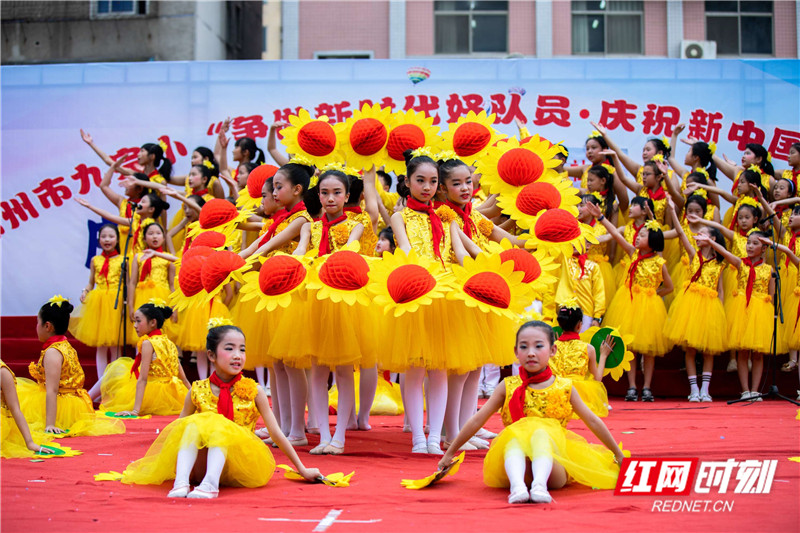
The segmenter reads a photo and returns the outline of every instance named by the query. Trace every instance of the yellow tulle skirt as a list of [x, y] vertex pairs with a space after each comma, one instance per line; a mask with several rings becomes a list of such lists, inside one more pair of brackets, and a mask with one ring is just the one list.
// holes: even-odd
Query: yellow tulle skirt
[[[370, 409], [370, 415], [381, 416], [392, 416], [404, 414], [402, 398], [399, 384], [389, 382], [379, 375], [374, 401]], [[328, 392], [329, 406], [336, 408], [338, 405], [338, 389], [335, 384]], [[359, 390], [359, 374], [356, 373], [354, 382], [355, 396], [355, 408], [357, 413], [360, 405]]]
[[608, 305], [612, 301], [617, 289], [617, 283], [614, 269], [609, 261], [603, 258], [595, 261], [600, 265], [600, 271], [603, 279], [605, 299], [606, 305]]
[[269, 354], [269, 346], [272, 335], [276, 331], [280, 308], [270, 312], [265, 309], [256, 313], [257, 299], [251, 299], [243, 302], [240, 296], [231, 308], [230, 312], [233, 323], [243, 331], [246, 341], [246, 356], [245, 369], [251, 370], [257, 367], [267, 367], [272, 366], [273, 359]]
[[133, 462], [125, 469], [121, 482], [128, 484], [158, 485], [175, 478], [177, 455], [181, 449], [192, 447], [199, 449], [217, 447], [224, 449], [226, 453], [226, 460], [219, 483], [226, 486], [254, 488], [266, 485], [274, 473], [275, 461], [267, 446], [250, 430], [231, 421], [218, 413], [204, 412], [175, 420], [164, 429], [149, 448], [144, 457]]
[[491, 336], [484, 337], [487, 341], [483, 355], [488, 356], [481, 365], [489, 364], [493, 364], [501, 367], [513, 364], [517, 360], [514, 350], [516, 342], [516, 334], [518, 329], [522, 324], [518, 321], [512, 320], [506, 317], [499, 316], [493, 313], [487, 314], [484, 313], [482, 318], [486, 323], [486, 327]]
[[786, 346], [789, 350], [800, 350], [800, 320], [798, 320], [798, 314], [800, 303], [800, 287], [795, 287], [788, 291], [784, 301], [784, 339]]
[[[76, 315], [71, 318], [69, 330], [77, 340], [88, 346], [96, 347], [101, 346], [114, 346], [127, 343], [122, 337], [122, 322], [124, 314], [124, 309], [121, 296], [117, 309], [113, 309], [117, 293], [116, 287], [105, 289], [95, 288], [88, 293], [84, 302]], [[132, 330], [130, 324], [127, 329]]]
[[[270, 357], [292, 368], [307, 369], [311, 367], [312, 358], [315, 354], [315, 346], [316, 342], [309, 330], [313, 320], [311, 311], [312, 307], [311, 298], [315, 298], [315, 293], [304, 290], [294, 294], [290, 305], [286, 308], [276, 308], [277, 316], [277, 326], [270, 340], [268, 353]], [[350, 350], [355, 349], [351, 343]]]
[[209, 319], [213, 317], [220, 317], [229, 318], [230, 314], [228, 309], [219, 298], [214, 298], [212, 302], [190, 307], [179, 314], [176, 334], [167, 336], [183, 351], [205, 351]]
[[668, 312], [681, 292], [685, 282], [688, 281], [686, 277], [689, 265], [688, 260], [688, 256], [681, 256], [681, 260], [670, 268], [668, 268], [671, 280], [675, 289], [670, 293], [663, 297]]
[[[623, 252], [622, 257], [619, 261], [613, 268], [615, 279], [615, 283], [616, 291], [618, 292], [624, 288], [631, 262], [629, 256]], [[610, 301], [607, 301], [607, 305], [610, 305]], [[618, 250], [621, 249], [618, 245]]]
[[[108, 365], [101, 379], [102, 403], [100, 407], [100, 412], [111, 411], [116, 412], [132, 410], [134, 406], [137, 382], [137, 378], [130, 372], [134, 360], [127, 357], [122, 357]], [[155, 378], [148, 379], [139, 415], [175, 415], [181, 413], [187, 394], [188, 390], [178, 377], [174, 375], [171, 379]]]
[[80, 451], [65, 447], [53, 442], [54, 436], [55, 435], [37, 431], [32, 431], [31, 435], [34, 441], [38, 445], [45, 445], [60, 451], [56, 454], [37, 455], [35, 452], [28, 449], [23, 436], [10, 413], [4, 413], [0, 418], [0, 457], [5, 459], [20, 458], [35, 458], [71, 457], [82, 454]]
[[748, 306], [744, 291], [738, 291], [731, 299], [726, 307], [729, 344], [730, 349], [739, 350], [752, 350], [758, 353], [767, 354], [771, 353], [771, 344], [773, 324], [773, 309], [771, 298], [753, 293]]
[[529, 459], [535, 459], [531, 439], [538, 430], [543, 431], [551, 440], [551, 457], [566, 469], [569, 482], [576, 482], [582, 485], [603, 489], [614, 489], [620, 469], [614, 460], [614, 454], [604, 446], [590, 443], [579, 435], [561, 426], [557, 420], [537, 417], [529, 417], [521, 419], [507, 427], [495, 438], [484, 460], [483, 474], [485, 484], [490, 487], [509, 488], [509, 481], [505, 471], [504, 458], [506, 448], [513, 441], [520, 447]]
[[[95, 436], [125, 433], [125, 424], [120, 420], [97, 416], [93, 408], [86, 389], [79, 389], [73, 392], [59, 393], [57, 397], [57, 410], [55, 422], [55, 426], [68, 431], [68, 433], [59, 435], [64, 437], [83, 436]], [[43, 431], [46, 426], [46, 393], [44, 385], [25, 378], [17, 378], [17, 389], [21, 410], [27, 421], [32, 431]]]
[[[665, 242], [665, 246], [662, 255], [667, 262], [667, 266], [670, 271], [675, 268], [676, 265], [681, 262], [681, 252], [683, 248], [678, 239], [667, 239]], [[669, 229], [668, 227], [664, 227], [665, 231]]]
[[[591, 411], [599, 417], [608, 417], [608, 401], [607, 390], [602, 382], [595, 380], [593, 376], [571, 376], [565, 376], [572, 380], [575, 389], [583, 401]], [[577, 414], [573, 414], [573, 419], [579, 418]]]
[[634, 339], [627, 348], [634, 353], [653, 356], [664, 356], [672, 349], [672, 343], [664, 336], [664, 329], [667, 319], [666, 308], [662, 299], [651, 289], [642, 289], [635, 285], [631, 291], [626, 285], [618, 290], [608, 309], [602, 324], [615, 327], [625, 334], [633, 335]]
[[665, 333], [670, 342], [685, 348], [693, 348], [702, 353], [715, 355], [724, 352], [728, 349], [728, 332], [727, 321], [724, 309], [716, 291], [693, 284], [687, 290], [685, 287], [678, 290], [678, 295], [669, 310]]

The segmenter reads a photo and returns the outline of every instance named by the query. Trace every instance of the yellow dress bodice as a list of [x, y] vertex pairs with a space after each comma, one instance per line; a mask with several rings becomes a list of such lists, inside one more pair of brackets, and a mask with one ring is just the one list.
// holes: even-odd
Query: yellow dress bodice
[[[437, 261], [439, 260], [434, 251], [434, 246], [432, 234], [431, 223], [427, 213], [414, 211], [406, 206], [401, 213], [404, 221], [407, 235], [411, 248], [418, 254], [432, 260]], [[441, 256], [445, 263], [449, 262], [452, 251], [449, 227], [443, 223], [443, 238], [440, 247]]]
[[[125, 243], [128, 235], [132, 230], [135, 235], [138, 228], [138, 236], [135, 240], [132, 238], [128, 248], [128, 252], [129, 256], [140, 252], [144, 249], [144, 238], [141, 226], [142, 221], [140, 216], [136, 211], [135, 207], [131, 205], [133, 218], [130, 226], [118, 225], [120, 250], [124, 252]], [[129, 199], [123, 199], [119, 206], [119, 216], [123, 218], [129, 218], [127, 214], [128, 205], [130, 205]]]
[[360, 213], [348, 211], [346, 213], [349, 220], [362, 224], [363, 228], [362, 236], [359, 240], [360, 245], [359, 254], [371, 257], [375, 255], [375, 248], [377, 244], [378, 238], [373, 229], [372, 220], [369, 214], [365, 210]]
[[654, 207], [654, 214], [655, 220], [659, 222], [663, 226], [665, 223], [667, 200], [666, 198], [658, 200], [652, 197], [649, 189], [643, 188], [640, 192], [639, 196], [650, 198], [653, 203]]
[[[597, 244], [587, 243], [587, 249], [586, 247], [587, 258], [597, 263], [604, 262], [609, 262], [609, 258], [607, 252], [608, 243]], [[596, 237], [599, 237], [607, 234], [607, 230], [603, 224], [595, 223], [591, 230]]]
[[[231, 390], [231, 396], [233, 401], [234, 413], [234, 422], [239, 425], [254, 431], [259, 414], [255, 401], [255, 397], [252, 399], [243, 398], [237, 394], [237, 389], [240, 385], [249, 389], [257, 388], [257, 384], [252, 379], [243, 377]], [[209, 379], [194, 381], [191, 390], [191, 396], [192, 402], [198, 412], [208, 412], [217, 413], [217, 409], [218, 397], [213, 394]]]
[[556, 341], [555, 345], [557, 349], [556, 354], [549, 359], [549, 365], [553, 373], [558, 376], [573, 379], [584, 379], [589, 372], [588, 349], [588, 343], [577, 339], [566, 341]]
[[747, 241], [748, 237], [745, 235], [741, 235], [738, 231], [734, 231], [733, 238], [731, 242], [731, 247], [730, 252], [737, 257], [742, 258], [747, 257], [746, 246]]
[[[0, 413], [3, 416], [11, 416], [8, 406], [3, 395], [0, 395]], [[0, 368], [5, 368], [11, 375], [14, 383], [16, 387], [17, 382], [15, 374], [11, 370], [3, 361], [0, 361]]]
[[[312, 218], [306, 210], [302, 210], [289, 216], [277, 226], [276, 230], [273, 236], [277, 235], [283, 231], [293, 222], [299, 218], [303, 218], [308, 222], [313, 222]], [[270, 257], [280, 252], [288, 254], [292, 254], [297, 247], [298, 243], [296, 240], [291, 240], [282, 246], [270, 252], [266, 257]], [[264, 224], [266, 225], [262, 229], [263, 234], [266, 234], [271, 224]]]
[[[473, 231], [471, 239], [481, 250], [487, 250], [489, 245], [489, 238], [494, 228], [494, 224], [484, 216], [476, 209], [472, 208], [469, 217], [477, 231]], [[449, 232], [450, 222], [455, 221], [463, 232], [465, 223], [463, 219], [452, 208], [447, 205], [443, 205], [436, 209], [436, 212], [442, 221], [444, 229]], [[448, 262], [456, 262], [455, 254], [452, 252]]]
[[[681, 219], [681, 226], [683, 231], [693, 248], [697, 249], [697, 244], [695, 238], [699, 233], [695, 233], [691, 228], [689, 224], [685, 219]], [[685, 267], [689, 267], [689, 257], [687, 251], [681, 244], [680, 248], [681, 252], [681, 259]]]
[[[570, 397], [572, 389], [572, 381], [567, 378], [556, 376], [553, 384], [543, 389], [535, 389], [528, 387], [525, 394], [524, 413], [526, 417], [547, 418], [556, 419], [564, 428], [572, 416], [573, 411], [570, 401]], [[504, 379], [506, 390], [505, 400], [501, 412], [501, 418], [506, 427], [513, 423], [510, 412], [509, 403], [516, 389], [522, 386], [522, 378], [518, 376], [509, 376]]]
[[[169, 266], [172, 262], [160, 257], [152, 257], [151, 262], [151, 269], [149, 274], [145, 280], [138, 281], [136, 287], [138, 288], [159, 286], [169, 289]], [[137, 256], [138, 268], [139, 277], [141, 276], [142, 268], [144, 261], [141, 256]]]
[[92, 260], [95, 275], [94, 280], [96, 289], [108, 290], [109, 288], [116, 289], [119, 283], [123, 258], [122, 254], [109, 258], [109, 264], [108, 277], [101, 275], [100, 271], [106, 259], [101, 255], [97, 255]]
[[[633, 276], [633, 289], [637, 288], [642, 289], [650, 293], [654, 294], [663, 281], [662, 266], [667, 262], [663, 257], [656, 255], [639, 262]], [[637, 250], [636, 255], [631, 261], [635, 261], [639, 254]]]
[[[348, 218], [337, 225], [331, 227], [329, 233], [329, 249], [332, 254], [346, 245], [352, 231], [360, 222], [353, 219]], [[311, 225], [311, 236], [309, 249], [318, 250], [322, 239], [322, 221], [314, 221]]]
[[623, 235], [626, 241], [634, 246], [634, 241], [636, 234], [644, 227], [644, 223], [638, 230], [634, 227], [634, 221], [630, 220], [626, 225], [624, 229]]
[[174, 377], [179, 376], [179, 368], [180, 364], [178, 350], [175, 344], [165, 335], [158, 335], [148, 338], [153, 347], [154, 351], [148, 374], [148, 381], [152, 380], [167, 381]]
[[[80, 364], [77, 352], [68, 341], [64, 340], [52, 344], [49, 348], [54, 348], [62, 354], [63, 359], [59, 381], [59, 394], [64, 393], [70, 393], [78, 390], [83, 389], [85, 380], [84, 372]], [[42, 350], [39, 360], [35, 363], [31, 362], [29, 366], [29, 371], [32, 377], [41, 385], [45, 386], [45, 372], [43, 361], [46, 350]]]
[[705, 262], [700, 276], [694, 283], [690, 283], [691, 279], [700, 267], [700, 255], [698, 252], [693, 258], [689, 267], [684, 284], [685, 289], [700, 291], [714, 297], [718, 296], [718, 287], [719, 279], [725, 269], [726, 263], [712, 259]]
[[[771, 300], [769, 293], [769, 288], [772, 272], [772, 267], [766, 263], [762, 263], [755, 267], [756, 271], [756, 275], [753, 286], [752, 294], [752, 298], [758, 297]], [[750, 267], [742, 263], [738, 271], [737, 280], [737, 289], [739, 294], [745, 295], [749, 276]]]

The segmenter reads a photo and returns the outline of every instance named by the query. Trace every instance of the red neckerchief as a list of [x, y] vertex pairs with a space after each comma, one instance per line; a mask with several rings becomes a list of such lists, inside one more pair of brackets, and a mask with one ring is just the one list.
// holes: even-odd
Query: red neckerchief
[[633, 297], [632, 287], [634, 275], [639, 263], [644, 260], [655, 256], [656, 255], [654, 251], [651, 251], [643, 255], [638, 255], [637, 257], [631, 264], [628, 271], [628, 288], [631, 289], [631, 300]]
[[747, 283], [746, 292], [746, 305], [750, 305], [749, 304], [752, 294], [753, 289], [756, 276], [756, 267], [763, 263], [763, 259], [759, 259], [754, 262], [748, 257], [743, 259], [744, 264], [749, 267], [748, 279]]
[[[143, 262], [140, 274], [139, 281], [144, 281], [149, 275], [151, 271], [151, 263], [153, 256], [150, 256]], [[155, 251], [163, 253], [163, 246], [156, 248]]]
[[580, 335], [578, 333], [574, 332], [565, 332], [561, 334], [557, 340], [560, 342], [565, 342], [573, 340], [578, 340], [580, 339]]
[[796, 170], [791, 170], [792, 180], [794, 184], [796, 193], [798, 186], [798, 178], [800, 175], [800, 170], [794, 171]]
[[472, 203], [466, 203], [463, 209], [455, 203], [447, 199], [445, 204], [455, 211], [462, 219], [464, 232], [468, 238], [472, 239], [474, 233], [477, 233], [477, 229], [474, 222], [470, 217], [472, 210]]
[[104, 277], [108, 280], [108, 276], [110, 267], [110, 258], [117, 256], [120, 253], [116, 250], [112, 250], [111, 252], [107, 252], [103, 251], [101, 255], [104, 257], [104, 261], [99, 273]]
[[[789, 241], [789, 246], [788, 244], [789, 249], [793, 252], [795, 252], [796, 248], [796, 243], [799, 236], [800, 238], [800, 230], [797, 231], [792, 233], [792, 235]], [[786, 267], [788, 267], [790, 262], [790, 260], [788, 256], [787, 255], [786, 262]]]
[[126, 199], [125, 217], [130, 219], [131, 218], [133, 214], [133, 210], [132, 203], [139, 203], [141, 199], [136, 199], [132, 198], [130, 199]]
[[210, 383], [216, 385], [220, 390], [217, 407], [217, 412], [233, 422], [234, 418], [234, 413], [233, 402], [231, 393], [231, 389], [235, 383], [242, 379], [242, 375], [238, 374], [227, 383], [223, 382], [217, 375], [215, 371], [209, 378]]
[[347, 206], [343, 209], [345, 213], [349, 213], [362, 214], [363, 211], [361, 207], [357, 206]]
[[552, 377], [552, 372], [549, 366], [548, 366], [537, 374], [529, 375], [527, 371], [521, 366], [519, 370], [522, 383], [514, 392], [509, 402], [509, 410], [512, 421], [516, 421], [524, 417], [524, 405], [526, 390], [530, 384], [540, 383], [544, 382]]
[[327, 213], [321, 217], [322, 227], [322, 236], [320, 242], [318, 257], [321, 257], [330, 253], [331, 253], [330, 246], [330, 229], [335, 225], [345, 221], [347, 217], [345, 213], [333, 220], [329, 220]]
[[289, 210], [284, 208], [274, 214], [271, 225], [266, 233], [259, 243], [259, 247], [268, 242], [275, 234], [278, 226], [285, 220], [294, 214], [295, 214], [306, 209], [305, 202], [301, 201]]
[[647, 189], [647, 195], [651, 200], [658, 201], [666, 199], [666, 193], [663, 187], [659, 187], [654, 191], [649, 190], [651, 189]]
[[689, 286], [690, 285], [698, 280], [701, 276], [704, 265], [712, 260], [706, 260], [702, 254], [703, 253], [697, 252], [699, 259], [700, 264], [698, 268], [690, 280], [689, 285], [685, 288], [684, 293], [688, 290]]
[[58, 342], [65, 341], [68, 339], [65, 335], [52, 335], [48, 340], [43, 343], [42, 350], [43, 351], [47, 350], [50, 346]]
[[633, 238], [631, 244], [635, 244], [636, 240], [641, 229], [645, 226], [645, 222], [644, 222], [640, 225], [637, 227], [635, 223], [632, 220], [631, 225], [634, 230], [634, 233]]
[[441, 253], [441, 247], [444, 237], [444, 231], [441, 219], [439, 218], [434, 209], [433, 205], [420, 202], [412, 196], [408, 196], [406, 205], [408, 208], [418, 212], [422, 212], [427, 214], [430, 222], [433, 241], [433, 249], [436, 256], [444, 264]]
[[154, 169], [149, 175], [148, 173], [148, 178], [152, 178], [159, 175], [159, 173], [158, 169]]
[[606, 189], [602, 191], [599, 191], [599, 194], [604, 197], [606, 197], [608, 194], [609, 190], [607, 189]]
[[162, 335], [162, 331], [160, 329], [156, 329], [147, 334], [146, 334], [140, 338], [137, 344], [137, 353], [133, 364], [131, 368], [131, 372], [138, 380], [140, 373], [140, 367], [142, 358], [141, 349], [143, 342], [148, 339], [160, 335]]
[[481, 190], [480, 184], [479, 186], [474, 188], [473, 190], [472, 197], [475, 198]]
[[580, 254], [576, 252], [573, 252], [573, 258], [576, 258], [581, 269], [581, 272], [580, 277], [582, 278], [585, 274], [585, 264], [587, 259], [587, 255], [586, 253]]
[[190, 248], [194, 237], [191, 236], [187, 234], [187, 235], [184, 242], [182, 250], [182, 253], [184, 253]]
[[591, 227], [595, 227], [597, 222], [597, 220], [593, 218], [589, 223], [590, 228]]
[[193, 195], [201, 196], [201, 197], [209, 193], [209, 192], [208, 188], [202, 188], [204, 189], [197, 190], [193, 190]]

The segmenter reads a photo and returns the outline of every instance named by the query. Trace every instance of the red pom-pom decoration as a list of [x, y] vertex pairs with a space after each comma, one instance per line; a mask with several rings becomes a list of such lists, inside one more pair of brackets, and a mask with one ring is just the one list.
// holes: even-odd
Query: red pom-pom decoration
[[527, 185], [519, 191], [515, 202], [518, 209], [523, 213], [530, 216], [534, 216], [547, 209], [555, 209], [559, 207], [561, 203], [561, 196], [557, 188], [550, 183], [542, 182], [536, 182]]
[[514, 148], [509, 150], [500, 157], [497, 168], [499, 177], [505, 182], [513, 186], [523, 186], [534, 182], [540, 178], [544, 171], [544, 163], [538, 155], [531, 151], [524, 148]]
[[219, 287], [227, 278], [231, 273], [245, 265], [245, 260], [235, 253], [225, 250], [221, 250], [213, 253], [206, 258], [201, 270], [201, 278], [204, 289], [210, 293]]
[[578, 220], [572, 214], [565, 210], [561, 209], [552, 209], [542, 213], [536, 222], [534, 229], [536, 237], [541, 241], [554, 243], [567, 242], [580, 236], [581, 232]]
[[215, 251], [212, 247], [203, 245], [196, 246], [192, 245], [189, 250], [188, 250], [183, 254], [181, 262], [184, 264], [191, 258], [196, 257], [200, 257], [204, 258], [211, 254]]
[[541, 267], [537, 259], [530, 253], [518, 248], [511, 248], [500, 253], [500, 257], [503, 262], [509, 261], [513, 261], [514, 269], [515, 272], [524, 272], [523, 283], [530, 283], [538, 279], [542, 271]]
[[234, 205], [224, 199], [219, 199], [215, 198], [207, 201], [200, 210], [199, 221], [200, 227], [204, 229], [209, 229], [220, 226], [235, 219], [238, 215], [238, 211]]
[[435, 287], [436, 281], [429, 271], [418, 265], [410, 264], [408, 265], [403, 265], [393, 271], [387, 278], [387, 289], [392, 299], [399, 304], [410, 302], [425, 295]]
[[254, 168], [249, 174], [247, 180], [247, 190], [251, 198], [257, 198], [261, 197], [263, 187], [265, 182], [277, 172], [278, 168], [273, 165], [263, 164]]
[[272, 256], [262, 264], [259, 274], [259, 287], [263, 294], [270, 296], [274, 296], [288, 292], [298, 286], [306, 278], [306, 270], [303, 264], [292, 256]]
[[212, 248], [219, 248], [225, 245], [226, 240], [226, 236], [218, 231], [209, 230], [201, 233], [195, 238], [192, 241], [190, 249], [202, 246]]
[[453, 149], [459, 157], [467, 157], [475, 154], [486, 148], [490, 141], [492, 136], [491, 131], [485, 126], [481, 124], [472, 122], [468, 122], [459, 126], [454, 133], [452, 142], [453, 144]]
[[425, 137], [424, 133], [420, 127], [414, 124], [404, 124], [395, 128], [389, 133], [387, 145], [387, 149], [389, 157], [397, 161], [404, 161], [404, 152], [409, 149], [413, 150], [421, 147], [425, 145]]
[[320, 120], [316, 120], [303, 125], [297, 133], [297, 141], [300, 148], [309, 154], [320, 157], [328, 155], [332, 153], [336, 146], [336, 135], [333, 127], [329, 124]]
[[195, 296], [203, 290], [203, 285], [201, 275], [203, 265], [206, 261], [206, 257], [195, 256], [183, 261], [181, 267], [178, 277], [179, 287], [184, 296], [189, 297]]
[[364, 156], [372, 155], [381, 150], [386, 143], [387, 139], [387, 132], [386, 128], [382, 122], [373, 118], [363, 118], [356, 121], [352, 126], [349, 137], [351, 147], [358, 154]]
[[511, 297], [511, 291], [503, 277], [493, 272], [481, 272], [469, 278], [463, 287], [463, 291], [475, 299], [492, 306], [505, 309], [510, 305]]
[[349, 250], [341, 250], [329, 256], [320, 269], [319, 274], [320, 280], [326, 285], [333, 288], [350, 291], [359, 289], [367, 285], [369, 268], [367, 263], [363, 257], [357, 253]]

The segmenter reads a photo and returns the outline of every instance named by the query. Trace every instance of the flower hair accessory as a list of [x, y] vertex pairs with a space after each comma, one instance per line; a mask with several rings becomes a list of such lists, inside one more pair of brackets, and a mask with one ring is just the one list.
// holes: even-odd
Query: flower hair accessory
[[646, 228], [650, 231], [663, 231], [661, 226], [657, 220], [653, 219], [649, 220], [645, 223], [645, 228]]
[[234, 326], [233, 321], [227, 318], [219, 317], [214, 317], [209, 319], [207, 327], [209, 330], [217, 327], [228, 326]]
[[168, 303], [164, 300], [160, 298], [152, 298], [147, 302], [158, 308], [166, 308]]
[[152, 218], [149, 217], [144, 219], [141, 223], [141, 227], [144, 228], [151, 224], [155, 224], [158, 222]]
[[306, 166], [313, 167], [314, 165], [311, 160], [306, 157], [302, 155], [295, 155], [290, 158], [289, 163], [292, 164], [296, 164]]
[[770, 163], [772, 163], [772, 155], [768, 150], [767, 152], [767, 161]]
[[670, 140], [670, 139], [665, 136], [663, 136], [661, 140], [664, 145], [667, 149], [671, 149]]
[[743, 205], [748, 205], [752, 207], [759, 208], [760, 208], [760, 205], [758, 201], [751, 197], [747, 196], [745, 197], [744, 197], [739, 200], [740, 206]]
[[705, 179], [710, 179], [708, 172], [705, 168], [699, 167], [695, 167], [697, 168], [694, 168], [693, 172], [702, 174], [703, 175], [707, 178]]
[[602, 138], [603, 136], [603, 134], [597, 130], [592, 130], [592, 131], [589, 136], [589, 139], [596, 138]]
[[713, 141], [712, 141], [707, 144], [712, 155], [714, 155], [717, 149], [717, 146], [715, 142]]
[[747, 232], [747, 236], [749, 237], [752, 234], [761, 230], [758, 229], [760, 228], [754, 227]]
[[568, 149], [562, 144], [563, 141], [553, 145], [564, 157], [568, 157], [569, 153]]
[[54, 296], [48, 300], [48, 303], [50, 303], [56, 306], [61, 307], [62, 302], [69, 302], [69, 299], [66, 298], [59, 294]]
[[412, 157], [422, 157], [424, 156], [433, 159], [437, 156], [430, 147], [424, 146], [419, 148], [415, 149], [411, 152]]
[[592, 196], [596, 198], [601, 204], [606, 200], [604, 198], [599, 192], [595, 191], [590, 193], [591, 195]]
[[708, 195], [706, 190], [698, 188], [693, 192], [692, 192], [691, 196], [699, 196], [707, 200], [708, 199]]
[[655, 154], [651, 159], [651, 161], [655, 162], [659, 162], [663, 163], [664, 162], [664, 158], [663, 154]]
[[168, 147], [166, 143], [162, 140], [159, 140], [158, 143], [159, 147], [163, 150], [161, 151], [166, 154], [167, 150], [168, 152]]
[[459, 160], [458, 156], [454, 151], [450, 150], [445, 150], [436, 154], [436, 156], [434, 159], [442, 161]]
[[319, 177], [316, 173], [310, 177], [309, 184], [309, 188], [313, 188], [316, 187], [319, 181]]
[[333, 161], [319, 167], [320, 173], [332, 170], [344, 171], [345, 166], [343, 162]]
[[208, 160], [204, 160], [202, 164], [205, 167], [212, 170], [214, 169], [214, 165]]
[[575, 297], [570, 297], [561, 303], [559, 306], [560, 309], [576, 310], [580, 309], [580, 305]]
[[747, 170], [755, 172], [759, 174], [759, 175], [763, 175], [763, 171], [758, 165], [752, 164], [747, 168]]

